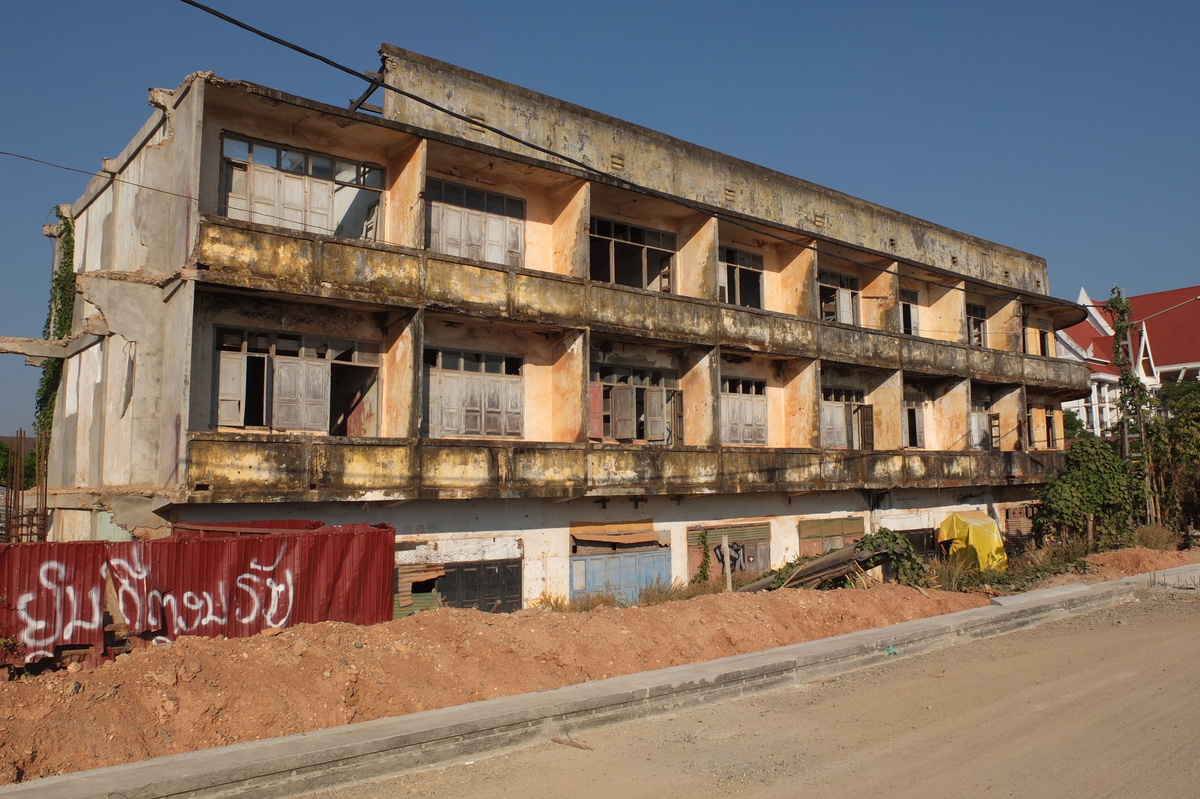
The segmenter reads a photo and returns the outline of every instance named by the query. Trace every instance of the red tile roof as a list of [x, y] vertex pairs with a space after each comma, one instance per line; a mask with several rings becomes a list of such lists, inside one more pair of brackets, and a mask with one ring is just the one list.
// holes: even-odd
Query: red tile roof
[[1200, 363], [1200, 299], [1200, 285], [1129, 297], [1134, 321], [1144, 320], [1151, 351], [1156, 366], [1161, 370], [1175, 365]]

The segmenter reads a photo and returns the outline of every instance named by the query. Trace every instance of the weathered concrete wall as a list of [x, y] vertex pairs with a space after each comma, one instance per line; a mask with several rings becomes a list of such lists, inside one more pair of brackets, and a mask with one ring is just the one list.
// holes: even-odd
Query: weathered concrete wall
[[[566, 153], [604, 172], [688, 200], [766, 220], [870, 249], [957, 271], [982, 279], [1040, 292], [1048, 290], [1044, 260], [995, 245], [799, 180], [555, 99], [389, 45], [382, 46], [386, 79], [461, 113], [487, 122], [547, 148]], [[385, 97], [385, 117], [540, 161], [555, 162], [553, 158], [388, 92]], [[672, 170], [661, 170], [663, 162], [675, 165]]]

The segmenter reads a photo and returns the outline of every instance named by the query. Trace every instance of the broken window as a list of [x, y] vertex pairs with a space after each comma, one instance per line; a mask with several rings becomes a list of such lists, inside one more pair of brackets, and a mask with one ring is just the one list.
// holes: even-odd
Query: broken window
[[328, 337], [227, 328], [217, 329], [215, 398], [216, 422], [219, 427], [262, 428], [277, 431], [311, 431], [343, 436], [377, 436], [376, 389], [381, 352], [379, 343], [333, 339]]
[[723, 377], [720, 401], [722, 443], [734, 445], [754, 445], [765, 446], [767, 442], [767, 401], [765, 380], [727, 377]]
[[1038, 319], [1038, 333], [1039, 349], [1038, 354], [1049, 357], [1053, 356], [1052, 344], [1053, 338], [1053, 329], [1049, 320], [1043, 319]]
[[914, 386], [905, 386], [903, 399], [902, 432], [903, 446], [907, 448], [916, 448], [920, 449], [925, 447], [924, 424], [925, 408], [927, 401], [924, 391]]
[[428, 437], [462, 436], [521, 437], [523, 433], [524, 385], [522, 374], [524, 364], [521, 356], [431, 348], [425, 350], [424, 358], [426, 398], [422, 434]]
[[902, 332], [907, 335], [919, 335], [918, 309], [920, 304], [919, 292], [911, 289], [899, 289], [899, 295], [901, 314]]
[[718, 301], [753, 308], [763, 308], [763, 256], [723, 246], [719, 248], [719, 270]]
[[676, 234], [636, 226], [592, 216], [590, 223], [590, 279], [631, 287], [667, 292], [671, 291], [671, 270], [677, 248]]
[[819, 298], [822, 321], [853, 325], [858, 325], [860, 321], [859, 313], [860, 283], [857, 277], [826, 271], [821, 271], [818, 278], [819, 286]]
[[594, 440], [643, 441], [672, 445], [683, 443], [683, 403], [677, 374], [673, 371], [592, 363], [589, 390], [589, 437]]
[[384, 184], [384, 171], [382, 167], [226, 134], [222, 141], [222, 180], [220, 213], [231, 218], [269, 225], [292, 227], [320, 234], [374, 240], [378, 238], [379, 210]]
[[864, 403], [863, 392], [855, 389], [828, 387], [822, 389], [821, 422], [821, 446], [857, 450], [874, 450], [873, 406]]
[[518, 267], [522, 267], [525, 243], [525, 200], [473, 187], [430, 178], [427, 182], [424, 195], [426, 206], [426, 245], [429, 250], [444, 254]]
[[978, 450], [989, 450], [1000, 449], [1000, 414], [992, 412], [993, 404], [991, 392], [986, 389], [973, 385], [971, 389], [968, 431], [968, 448]]
[[977, 304], [966, 303], [966, 314], [968, 330], [968, 344], [973, 347], [987, 348], [987, 310], [985, 306]]

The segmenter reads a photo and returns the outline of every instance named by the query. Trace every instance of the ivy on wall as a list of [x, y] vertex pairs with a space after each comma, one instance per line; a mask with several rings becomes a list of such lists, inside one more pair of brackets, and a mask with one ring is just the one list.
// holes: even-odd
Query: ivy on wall
[[[52, 277], [48, 315], [43, 331], [43, 337], [50, 339], [65, 339], [70, 335], [73, 321], [76, 283], [74, 269], [74, 222], [60, 207], [55, 209], [60, 223], [58, 243], [58, 260]], [[49, 358], [44, 361], [42, 374], [37, 388], [34, 427], [39, 437], [44, 437], [48, 442], [51, 432], [54, 409], [62, 373], [63, 359]]]

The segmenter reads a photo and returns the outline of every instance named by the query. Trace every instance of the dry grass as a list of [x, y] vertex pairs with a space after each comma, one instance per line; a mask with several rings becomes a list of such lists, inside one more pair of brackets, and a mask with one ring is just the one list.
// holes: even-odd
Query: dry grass
[[1139, 527], [1135, 533], [1138, 545], [1149, 549], [1165, 551], [1177, 551], [1183, 546], [1183, 536], [1179, 533], [1158, 525]]
[[603, 606], [612, 607], [619, 607], [621, 604], [615, 594], [608, 592], [589, 592], [573, 599], [558, 595], [543, 594], [534, 602], [534, 607], [554, 612], [587, 612]]

